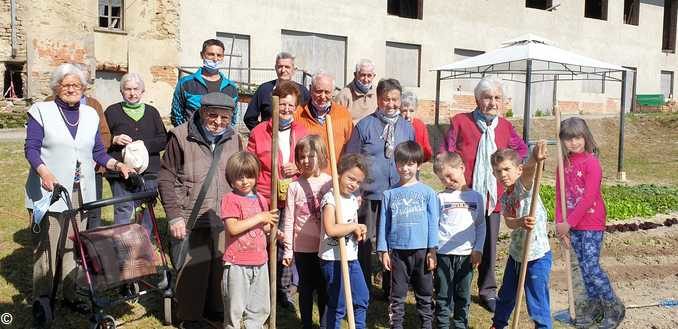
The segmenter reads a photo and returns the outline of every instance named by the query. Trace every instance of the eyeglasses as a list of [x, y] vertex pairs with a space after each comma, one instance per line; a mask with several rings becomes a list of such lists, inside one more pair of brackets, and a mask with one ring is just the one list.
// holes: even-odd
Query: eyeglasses
[[71, 89], [82, 89], [82, 84], [78, 83], [74, 83], [72, 84], [60, 84], [60, 86], [61, 88], [66, 90]]

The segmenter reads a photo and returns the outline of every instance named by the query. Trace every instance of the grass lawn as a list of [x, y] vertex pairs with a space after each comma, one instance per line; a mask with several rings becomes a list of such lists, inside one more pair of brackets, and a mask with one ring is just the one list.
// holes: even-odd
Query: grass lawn
[[[32, 319], [30, 309], [31, 298], [32, 256], [27, 213], [24, 206], [24, 185], [29, 166], [23, 156], [23, 140], [0, 140], [0, 167], [5, 168], [0, 175], [0, 314], [8, 312], [14, 316], [11, 328], [30, 328]], [[633, 117], [628, 118], [626, 146], [626, 171], [631, 183], [653, 183], [678, 186], [678, 177], [675, 173], [678, 168], [678, 114]], [[109, 312], [127, 328], [161, 328], [162, 309], [160, 298], [156, 295], [147, 295], [137, 304], [123, 304]], [[613, 119], [590, 124], [603, 152], [601, 154], [606, 181], [613, 183], [616, 171], [616, 152], [617, 130]], [[388, 328], [388, 310], [385, 301], [376, 300], [371, 303], [368, 314], [368, 328]], [[86, 326], [86, 318], [58, 307], [55, 328], [80, 328]], [[470, 323], [472, 328], [488, 328], [491, 322], [491, 314], [472, 302]], [[299, 315], [278, 309], [278, 328], [293, 328], [300, 327]], [[406, 308], [406, 328], [416, 328], [418, 323], [413, 296], [410, 294]], [[540, 118], [534, 122], [535, 137], [550, 137], [549, 129], [554, 123], [546, 118]], [[431, 164], [426, 164], [421, 173], [421, 180], [429, 184], [435, 189], [440, 189], [441, 185], [431, 171]], [[501, 279], [507, 251], [505, 247], [498, 250], [497, 277]], [[554, 162], [548, 162], [546, 173], [546, 184], [553, 184]], [[523, 305], [521, 328], [531, 327]], [[160, 227], [164, 227], [165, 221], [162, 209], [158, 208]], [[106, 209], [103, 214], [105, 221], [112, 218], [112, 210]], [[111, 196], [107, 184], [105, 184], [105, 195]], [[474, 287], [473, 296], [478, 293]], [[556, 328], [564, 328], [556, 323]]]

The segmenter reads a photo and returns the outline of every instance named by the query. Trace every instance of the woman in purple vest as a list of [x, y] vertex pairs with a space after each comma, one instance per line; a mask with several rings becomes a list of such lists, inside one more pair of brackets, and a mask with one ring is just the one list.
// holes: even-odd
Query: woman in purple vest
[[497, 287], [495, 274], [496, 246], [500, 223], [500, 199], [503, 192], [502, 185], [498, 184], [493, 174], [490, 159], [491, 155], [499, 148], [510, 148], [516, 150], [523, 159], [527, 156], [527, 146], [509, 121], [499, 116], [504, 110], [504, 97], [503, 86], [500, 80], [492, 77], [488, 77], [480, 80], [474, 90], [477, 107], [471, 113], [460, 113], [451, 118], [450, 126], [445, 139], [439, 151], [456, 152], [460, 154], [465, 164], [465, 177], [470, 187], [481, 194], [486, 204], [486, 235], [482, 259], [479, 269], [478, 282], [479, 294], [481, 305], [490, 311], [494, 312], [496, 301], [496, 291]]
[[[95, 164], [105, 166], [108, 170], [120, 172], [126, 179], [133, 170], [122, 163], [112, 158], [106, 153], [99, 129], [99, 116], [93, 108], [80, 102], [87, 85], [85, 74], [73, 64], [61, 64], [52, 74], [50, 86], [54, 93], [54, 101], [36, 102], [28, 111], [27, 134], [25, 145], [25, 156], [30, 165], [26, 187], [26, 204], [32, 219], [31, 226], [34, 264], [33, 269], [33, 298], [37, 301], [49, 295], [52, 289], [52, 278], [55, 274], [57, 242], [65, 223], [62, 214], [68, 208], [62, 199], [50, 206], [50, 199], [56, 183], [65, 187], [70, 194], [74, 209], [82, 204], [96, 200], [95, 173]], [[89, 305], [76, 294], [75, 280], [77, 271], [73, 253], [73, 241], [66, 239], [62, 262], [64, 304], [79, 312], [88, 313]], [[71, 236], [74, 229], [85, 229], [87, 225], [87, 214], [78, 213], [76, 219], [78, 227], [68, 227], [68, 236]], [[39, 323], [45, 319], [34, 319]]]

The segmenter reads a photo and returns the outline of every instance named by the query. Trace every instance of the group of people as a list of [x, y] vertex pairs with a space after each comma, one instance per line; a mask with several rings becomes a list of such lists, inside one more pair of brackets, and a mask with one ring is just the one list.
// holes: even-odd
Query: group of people
[[[453, 116], [444, 141], [434, 156], [425, 124], [414, 116], [418, 98], [392, 78], [376, 81], [375, 64], [361, 59], [355, 66], [354, 79], [336, 94], [333, 76], [322, 72], [313, 76], [309, 89], [293, 81], [294, 55], [281, 51], [275, 59], [276, 79], [260, 85], [242, 118], [250, 133], [247, 141], [236, 131], [238, 86], [218, 70], [224, 59], [224, 46], [218, 39], [205, 40], [200, 55], [204, 63], [198, 71], [179, 80], [172, 99], [171, 122], [175, 127], [167, 133], [156, 109], [140, 102], [145, 84], [135, 73], [126, 74], [120, 83], [123, 100], [102, 113], [85, 104], [86, 74], [72, 64], [63, 64], [52, 74], [53, 101], [35, 103], [29, 111], [25, 152], [31, 168], [26, 187], [26, 206], [32, 214], [46, 212], [46, 221], [33, 215], [34, 299], [47, 294], [55, 264], [54, 248], [66, 208], [62, 201], [43, 207], [57, 182], [73, 192], [75, 206], [98, 199], [95, 166], [103, 166], [114, 196], [132, 192], [124, 180], [133, 172], [144, 176], [147, 190], [159, 190], [173, 246], [189, 241], [187, 253], [173, 264], [178, 272], [175, 285], [176, 316], [184, 328], [216, 324], [228, 328], [262, 328], [270, 313], [270, 294], [277, 293], [280, 306], [294, 309], [292, 286], [297, 285], [302, 328], [313, 328], [313, 301], [319, 310], [321, 328], [340, 328], [346, 312], [338, 241], [345, 243], [356, 328], [365, 328], [369, 302], [375, 298], [388, 299], [390, 328], [403, 328], [407, 290], [413, 286], [421, 328], [468, 328], [472, 270], [477, 267], [480, 304], [494, 314], [492, 328], [504, 328], [515, 305], [518, 274], [521, 262], [528, 261], [526, 292], [528, 311], [537, 328], [552, 328], [548, 287], [552, 258], [548, 240], [546, 212], [538, 196], [536, 216], [529, 216], [532, 180], [537, 163], [546, 157], [545, 143], [538, 143], [531, 153], [510, 122], [501, 117], [504, 99], [501, 81], [483, 77], [474, 90], [477, 109]], [[575, 252], [586, 291], [585, 306], [577, 315], [577, 325], [584, 328], [602, 320], [602, 328], [615, 328], [624, 317], [624, 310], [599, 262], [606, 213], [601, 193], [601, 169], [594, 140], [583, 119], [570, 118], [562, 122], [560, 138], [565, 154], [566, 198], [567, 222], [558, 216], [557, 234]], [[506, 270], [498, 294], [495, 273], [496, 248], [501, 216], [512, 233]], [[269, 291], [268, 243], [270, 234], [278, 237], [278, 291]], [[148, 168], [135, 168], [122, 154], [123, 149], [141, 140], [149, 154]], [[437, 192], [418, 179], [421, 165], [430, 160], [444, 190]], [[64, 253], [64, 277], [74, 286], [75, 266], [71, 242]], [[333, 191], [329, 155], [332, 148], [339, 157], [337, 165], [339, 191]], [[128, 222], [135, 207], [116, 204], [115, 223]], [[82, 312], [87, 306], [64, 288], [66, 304]], [[272, 95], [278, 98], [278, 132], [273, 133]], [[528, 258], [523, 260], [523, 240], [528, 229], [533, 232]], [[380, 271], [383, 295], [371, 284]], [[327, 114], [332, 116], [333, 136], [327, 136]], [[79, 214], [80, 229], [86, 229], [88, 214]], [[272, 168], [272, 152], [277, 152], [278, 168]], [[272, 187], [272, 173], [278, 172], [277, 185]], [[375, 255], [382, 269], [372, 268]], [[337, 206], [343, 218], [336, 219]], [[278, 209], [270, 209], [274, 199]]]

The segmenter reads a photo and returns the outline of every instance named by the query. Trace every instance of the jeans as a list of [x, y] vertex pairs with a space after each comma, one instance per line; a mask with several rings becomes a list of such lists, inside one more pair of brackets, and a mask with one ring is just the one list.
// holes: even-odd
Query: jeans
[[409, 286], [411, 283], [415, 295], [417, 312], [421, 321], [421, 328], [432, 329], [433, 311], [433, 272], [428, 270], [426, 259], [427, 249], [415, 249], [413, 250], [393, 250], [389, 252], [391, 268], [390, 298], [389, 315], [391, 328], [402, 329], [405, 313], [405, 302]]
[[313, 306], [313, 296], [314, 290], [317, 294], [317, 304], [319, 312], [320, 324], [320, 328], [326, 328], [326, 322], [324, 318], [325, 307], [327, 300], [327, 296], [325, 283], [323, 279], [320, 263], [317, 253], [294, 252], [294, 261], [299, 272], [299, 284], [298, 288], [301, 319], [304, 329], [313, 328], [312, 314]]
[[[549, 281], [552, 263], [552, 253], [549, 251], [546, 255], [538, 259], [528, 262], [525, 284], [525, 299], [527, 304], [528, 314], [535, 324], [535, 328], [552, 328], [552, 321], [550, 311]], [[500, 289], [493, 321], [494, 326], [498, 329], [503, 328], [508, 325], [508, 320], [514, 308], [516, 301], [516, 296], [521, 264], [509, 256], [504, 273], [502, 285]]]
[[[135, 209], [139, 201], [131, 201], [127, 202], [114, 204], [114, 224], [126, 224], [134, 221]], [[132, 194], [135, 192], [127, 189], [127, 188], [123, 179], [108, 179], [113, 197], [120, 197]], [[153, 224], [148, 210], [145, 210], [140, 224], [146, 229], [149, 234], [153, 234]], [[144, 189], [147, 191], [157, 191], [157, 181], [154, 179], [145, 179], [145, 184]]]
[[[325, 316], [327, 320], [327, 329], [340, 329], [342, 320], [346, 315], [346, 309], [340, 261], [329, 261], [321, 260], [321, 267], [325, 281], [327, 285], [327, 303]], [[354, 260], [348, 262], [352, 299], [355, 318], [355, 324], [357, 329], [362, 329], [366, 328], [366, 319], [369, 300], [369, 292], [361, 269], [358, 261]]]
[[437, 254], [437, 265], [435, 278], [436, 302], [436, 321], [438, 329], [445, 329], [450, 328], [450, 314], [453, 310], [452, 328], [463, 329], [468, 328], [468, 315], [471, 298], [471, 290], [470, 292], [473, 270], [469, 255], [453, 255]]

